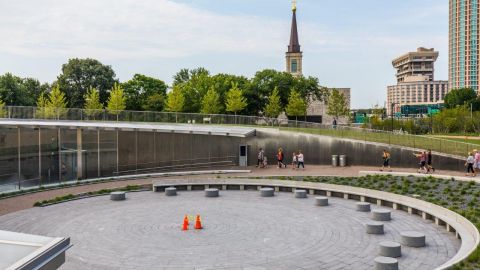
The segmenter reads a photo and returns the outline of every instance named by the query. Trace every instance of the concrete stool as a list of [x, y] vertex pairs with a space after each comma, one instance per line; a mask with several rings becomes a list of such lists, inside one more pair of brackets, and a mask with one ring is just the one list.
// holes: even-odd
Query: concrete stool
[[379, 222], [370, 222], [365, 225], [367, 235], [368, 234], [378, 234], [376, 235], [384, 234], [384, 224]]
[[399, 243], [390, 241], [385, 241], [380, 243], [379, 254], [381, 256], [394, 258], [398, 258], [402, 256], [401, 251], [401, 246]]
[[219, 195], [219, 189], [213, 188], [208, 188], [210, 189], [205, 189], [205, 196], [208, 197], [218, 197]]
[[316, 197], [315, 199], [317, 207], [318, 206], [328, 206], [329, 204], [328, 198], [326, 197]]
[[120, 191], [118, 192], [111, 192], [110, 195], [110, 199], [113, 201], [121, 201], [126, 200], [126, 192], [122, 192]]
[[398, 270], [398, 260], [393, 258], [385, 257], [378, 257], [374, 259], [375, 265], [375, 270]]
[[363, 202], [360, 202], [356, 203], [356, 210], [360, 212], [370, 212], [371, 210], [370, 203]]
[[426, 245], [425, 242], [426, 237], [425, 234], [419, 232], [411, 231], [407, 231], [405, 232], [401, 232], [401, 244], [410, 247], [423, 247]]
[[177, 189], [174, 187], [169, 187], [165, 189], [165, 195], [168, 196], [176, 196], [177, 194]]
[[305, 190], [295, 190], [295, 198], [307, 198], [307, 191]]
[[274, 195], [274, 189], [272, 188], [261, 188], [260, 191], [261, 197], [273, 197]]
[[376, 221], [390, 221], [391, 219], [391, 212], [390, 210], [380, 209], [376, 209], [372, 211], [372, 219]]

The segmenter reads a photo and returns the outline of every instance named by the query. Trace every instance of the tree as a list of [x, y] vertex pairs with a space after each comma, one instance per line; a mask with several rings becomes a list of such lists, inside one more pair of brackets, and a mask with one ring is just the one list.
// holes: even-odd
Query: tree
[[[164, 81], [143, 75], [139, 74], [135, 74], [132, 79], [122, 84], [122, 88], [123, 88], [126, 99], [126, 110], [152, 110], [159, 111], [163, 110], [164, 98], [166, 94], [167, 86]], [[160, 104], [153, 104], [152, 101], [160, 101]], [[156, 96], [152, 98], [152, 96]]]
[[103, 108], [103, 106], [101, 102], [100, 103], [99, 91], [95, 88], [90, 88], [84, 98], [85, 100], [85, 104], [84, 108], [86, 112], [87, 115], [94, 118], [95, 120], [96, 115], [98, 115]]
[[70, 60], [62, 66], [62, 72], [58, 77], [56, 82], [62, 90], [66, 93], [67, 101], [71, 107], [80, 108], [84, 108], [84, 96], [90, 88], [96, 88], [99, 92], [101, 103], [105, 103], [108, 97], [108, 92], [117, 81], [115, 78], [115, 73], [111, 67], [103, 64], [97, 60], [93, 59], [81, 59], [75, 58]]
[[288, 104], [286, 108], [286, 112], [288, 116], [295, 116], [296, 121], [298, 121], [298, 116], [302, 116], [306, 115], [307, 105], [305, 101], [300, 95], [298, 91], [294, 90], [292, 90], [289, 97], [288, 102]]
[[110, 93], [110, 95], [107, 104], [107, 108], [108, 112], [117, 116], [117, 122], [118, 120], [118, 116], [121, 112], [121, 111], [125, 110], [126, 106], [126, 99], [124, 95], [123, 89], [121, 87], [118, 83], [115, 83]]
[[37, 107], [36, 112], [36, 118], [48, 118], [48, 112], [47, 106], [48, 100], [45, 93], [42, 93], [38, 98], [36, 104]]
[[30, 78], [22, 78], [15, 76], [10, 73], [5, 74], [0, 76], [0, 97], [7, 105], [16, 106], [34, 106], [37, 100], [41, 93], [45, 92], [48, 88], [48, 84], [41, 84], [38, 80]]
[[336, 118], [337, 119], [340, 117], [349, 115], [349, 109], [343, 93], [340, 93], [337, 89], [333, 89], [330, 94], [328, 101], [327, 110], [327, 114]]
[[203, 98], [202, 100], [202, 104], [201, 113], [206, 114], [216, 114], [220, 113], [221, 109], [220, 98], [219, 94], [215, 91], [213, 87], [211, 87]]
[[276, 86], [275, 88], [271, 95], [270, 95], [268, 103], [265, 107], [264, 111], [266, 116], [272, 118], [277, 118], [281, 112], [282, 110], [278, 88]]
[[51, 91], [49, 94], [48, 100], [46, 103], [46, 107], [48, 112], [50, 113], [49, 116], [54, 116], [58, 119], [65, 114], [67, 106], [67, 102], [66, 100], [65, 93], [61, 91], [59, 85], [54, 85], [56, 86], [53, 86]]
[[477, 94], [474, 89], [466, 88], [462, 88], [460, 89], [456, 89], [452, 90], [446, 95], [444, 99], [446, 108], [451, 109], [455, 108], [458, 106], [467, 106], [469, 110], [472, 103], [473, 107], [473, 110], [480, 110], [480, 98], [478, 98]]
[[166, 107], [167, 111], [171, 112], [175, 112], [176, 122], [178, 122], [177, 114], [178, 112], [182, 112], [184, 107], [185, 102], [185, 98], [183, 95], [181, 88], [178, 86], [174, 86], [172, 90], [167, 96]]
[[4, 101], [0, 99], [0, 118], [4, 118], [6, 114], [5, 110], [5, 106], [6, 106]]
[[238, 112], [239, 112], [245, 109], [245, 108], [248, 104], [244, 96], [243, 97], [243, 92], [242, 90], [238, 88], [238, 84], [234, 83], [232, 83], [232, 87], [231, 88], [227, 94], [226, 99], [226, 111], [231, 112], [233, 112], [236, 116]]

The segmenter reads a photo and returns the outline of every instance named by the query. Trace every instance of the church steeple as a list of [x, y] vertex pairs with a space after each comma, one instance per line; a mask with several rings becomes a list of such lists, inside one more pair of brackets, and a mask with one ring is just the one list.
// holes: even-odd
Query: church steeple
[[301, 51], [301, 47], [299, 42], [297, 24], [296, 13], [297, 9], [296, 0], [292, 0], [292, 20], [291, 29], [290, 42], [288, 46], [288, 50], [286, 53], [286, 66], [287, 72], [292, 74], [295, 76], [302, 76], [302, 60], [303, 56]]
[[290, 39], [290, 43], [288, 47], [288, 52], [293, 53], [299, 53], [300, 51], [300, 46], [298, 38], [297, 22], [296, 17], [296, 12], [297, 8], [296, 6], [296, 2], [295, 0], [293, 1], [292, 10], [293, 14], [292, 18], [291, 31]]

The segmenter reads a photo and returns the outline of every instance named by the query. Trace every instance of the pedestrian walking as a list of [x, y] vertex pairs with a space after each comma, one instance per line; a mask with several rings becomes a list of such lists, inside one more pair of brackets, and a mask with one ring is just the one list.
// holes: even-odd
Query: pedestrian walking
[[474, 168], [475, 158], [472, 152], [471, 151], [468, 155], [465, 165], [467, 167], [467, 171], [466, 176], [470, 176], [475, 177], [476, 175]]
[[389, 164], [391, 155], [390, 154], [387, 150], [383, 150], [382, 158], [383, 162], [383, 164], [380, 170], [381, 171], [382, 171], [386, 168], [388, 167], [388, 168], [391, 172], [390, 162]]
[[277, 160], [278, 168], [286, 168], [286, 164], [282, 161], [284, 161], [284, 156], [283, 149], [281, 148], [279, 148], [277, 155]]
[[432, 156], [432, 152], [430, 148], [427, 153], [427, 173], [431, 172], [435, 173], [435, 169], [432, 164], [433, 162]]
[[303, 155], [302, 151], [298, 151], [297, 160], [297, 168], [299, 169], [301, 165], [303, 171], [305, 169], [304, 160], [304, 153]]
[[476, 174], [478, 174], [480, 171], [480, 151], [479, 151], [475, 149], [474, 152], [475, 152], [474, 159], [474, 169]]
[[260, 148], [257, 155], [257, 163], [256, 167], [264, 168], [264, 162], [265, 154], [263, 149], [261, 148]]
[[422, 151], [418, 153], [414, 153], [414, 154], [419, 160], [419, 166], [418, 173], [427, 173], [426, 163], [427, 155], [425, 151]]
[[291, 166], [292, 164], [292, 170], [295, 170], [297, 167], [298, 161], [298, 157], [296, 152], [293, 152], [292, 157], [292, 161]]
[[333, 129], [336, 129], [337, 127], [337, 120], [338, 119], [334, 118], [332, 124]]

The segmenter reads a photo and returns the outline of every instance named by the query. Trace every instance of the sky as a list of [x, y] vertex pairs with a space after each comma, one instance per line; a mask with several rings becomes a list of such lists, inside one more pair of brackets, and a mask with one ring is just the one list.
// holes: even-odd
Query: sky
[[[227, 73], [252, 77], [256, 71], [268, 68], [284, 71], [285, 67], [285, 53], [289, 40], [291, 17], [291, 0], [100, 0], [0, 0], [0, 75], [9, 72], [22, 77], [32, 77], [44, 82], [53, 82], [61, 71], [61, 66], [71, 58], [94, 58], [112, 67], [120, 81], [128, 80], [137, 73], [158, 78], [170, 84], [175, 73], [184, 68], [206, 67], [212, 74]], [[436, 65], [435, 79], [448, 80], [448, 0], [298, 0], [297, 16], [300, 42], [304, 56], [303, 75], [318, 77], [321, 85], [329, 87], [350, 87], [352, 96], [352, 108], [368, 108], [385, 102], [387, 85], [396, 84], [395, 71], [390, 63], [393, 59], [418, 47], [434, 48], [440, 52]]]

